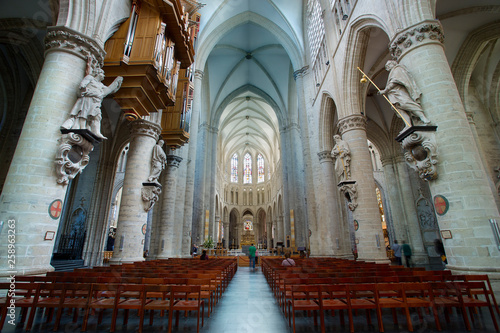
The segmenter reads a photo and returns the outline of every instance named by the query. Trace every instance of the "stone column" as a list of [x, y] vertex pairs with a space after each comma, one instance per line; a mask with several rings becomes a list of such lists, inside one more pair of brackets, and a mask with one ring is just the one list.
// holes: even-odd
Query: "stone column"
[[[284, 222], [283, 215], [281, 215], [278, 217], [277, 224], [277, 242], [285, 242], [286, 238], [285, 233], [284, 225], [283, 224]], [[283, 244], [287, 245], [285, 243]]]
[[391, 244], [397, 239], [399, 244], [402, 238], [403, 240], [404, 230], [404, 225], [403, 223], [405, 219], [404, 214], [404, 209], [402, 200], [397, 179], [397, 173], [395, 164], [392, 156], [381, 158], [381, 161], [383, 169], [386, 186], [386, 192], [390, 206], [392, 220], [392, 224], [388, 226]]
[[149, 177], [151, 166], [151, 157], [153, 149], [161, 133], [161, 127], [157, 124], [144, 120], [138, 120], [130, 123], [132, 140], [131, 138], [126, 167], [123, 188], [113, 256], [110, 260], [111, 264], [130, 263], [137, 261], [143, 261], [143, 251], [145, 235], [143, 228], [147, 222], [147, 215], [141, 193], [143, 184]]
[[187, 170], [184, 218], [183, 223], [183, 236], [182, 241], [181, 256], [186, 258], [190, 256], [192, 236], [194, 236], [196, 241], [196, 236], [192, 234], [192, 229], [195, 211], [194, 208], [195, 181], [195, 170], [196, 162], [199, 121], [200, 117], [202, 99], [201, 95], [203, 72], [196, 69], [194, 77], [194, 91], [190, 129], [190, 133], [188, 157], [189, 162], [186, 166]]
[[227, 221], [223, 221], [224, 235], [225, 244], [224, 242], [223, 247], [229, 251], [229, 222]]
[[[0, 236], [0, 276], [34, 274], [41, 274], [54, 270], [50, 264], [55, 238], [58, 231], [59, 219], [67, 186], [58, 184], [54, 162], [61, 137], [60, 126], [68, 116], [77, 98], [79, 84], [86, 74], [87, 65], [97, 68], [103, 65], [104, 50], [92, 39], [66, 27], [50, 27], [46, 37], [46, 48], [45, 59], [10, 167], [0, 198], [0, 219], [3, 223], [3, 230]], [[8, 244], [15, 244], [15, 263], [8, 261]]]
[[423, 243], [422, 234], [420, 228], [420, 224], [416, 207], [416, 202], [408, 172], [408, 168], [401, 155], [396, 158], [396, 169], [397, 173], [396, 178], [399, 185], [403, 208], [404, 216], [402, 232], [398, 239], [405, 240], [407, 244], [409, 244], [412, 250], [412, 263], [423, 266], [429, 263], [428, 256]]
[[355, 237], [359, 241], [357, 245], [358, 253], [358, 258], [362, 260], [380, 262], [388, 262], [385, 247], [376, 192], [370, 153], [368, 148], [366, 132], [366, 117], [362, 115], [351, 115], [339, 120], [338, 127], [343, 140], [347, 142], [351, 151], [351, 176], [352, 180], [356, 181], [357, 201], [358, 204], [352, 212], [354, 219], [358, 221], [359, 228], [355, 233]]
[[157, 259], [165, 259], [180, 256], [180, 251], [174, 248], [175, 240], [182, 237], [182, 224], [176, 223], [175, 218], [175, 203], [177, 195], [177, 173], [179, 165], [182, 161], [181, 157], [175, 155], [171, 154], [167, 154], [167, 160], [164, 178], [164, 191], [162, 203], [161, 215], [159, 232], [158, 251]]
[[334, 240], [337, 238], [341, 239], [345, 238], [340, 233], [340, 220], [337, 208], [337, 204], [339, 197], [334, 178], [334, 168], [333, 159], [330, 151], [321, 151], [318, 155], [322, 172], [321, 174], [323, 187], [316, 192], [316, 197], [319, 207], [317, 224], [314, 228], [311, 224], [311, 247], [310, 251], [312, 256], [330, 256], [337, 255], [339, 251], [334, 246]]
[[455, 84], [443, 47], [443, 34], [441, 26], [435, 21], [424, 21], [405, 30], [394, 36], [391, 43], [391, 51], [393, 56], [410, 71], [422, 93], [422, 107], [432, 124], [437, 126], [437, 132], [427, 135], [430, 139], [434, 139], [437, 146], [436, 180], [429, 180], [432, 196], [440, 195], [445, 197], [449, 203], [449, 209], [445, 214], [437, 216], [440, 230], [451, 230], [451, 238], [443, 240], [449, 264], [447, 268], [456, 273], [490, 273], [490, 278], [500, 278], [498, 271], [500, 264], [500, 253], [488, 219], [500, 220], [500, 215], [486, 174], [460, 97]]
[[266, 236], [267, 248], [269, 251], [272, 238], [272, 223], [273, 222], [270, 221], [266, 222]]

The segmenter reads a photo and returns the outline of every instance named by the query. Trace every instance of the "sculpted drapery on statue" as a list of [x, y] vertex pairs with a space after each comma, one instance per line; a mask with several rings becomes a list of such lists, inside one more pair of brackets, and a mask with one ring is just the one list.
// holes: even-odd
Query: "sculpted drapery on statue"
[[101, 105], [104, 98], [108, 95], [115, 92], [120, 88], [123, 81], [123, 77], [117, 77], [108, 87], [101, 83], [105, 76], [103, 70], [99, 68], [92, 74], [86, 75], [81, 82], [79, 88], [78, 98], [70, 114], [70, 117], [61, 126], [62, 129], [70, 130], [87, 129], [100, 139], [107, 139], [100, 133], [100, 123], [102, 118], [101, 111]]
[[335, 159], [335, 170], [337, 177], [338, 181], [341, 182], [349, 179], [351, 174], [350, 169], [351, 153], [349, 147], [347, 143], [341, 139], [340, 135], [334, 135], [333, 137], [335, 142], [335, 146], [333, 148], [331, 152], [331, 156]]
[[148, 179], [149, 182], [155, 182], [159, 184], [158, 179], [161, 173], [165, 166], [167, 160], [165, 152], [163, 150], [164, 141], [160, 139], [153, 149], [151, 163], [151, 170], [150, 175]]
[[410, 118], [414, 117], [425, 124], [429, 124], [430, 120], [425, 115], [419, 101], [422, 94], [408, 70], [402, 65], [393, 60], [388, 60], [385, 67], [389, 74], [385, 89], [379, 91], [379, 94], [385, 94], [392, 104], [396, 106], [401, 113], [400, 116], [405, 117], [407, 126], [408, 128], [408, 123], [412, 123]]

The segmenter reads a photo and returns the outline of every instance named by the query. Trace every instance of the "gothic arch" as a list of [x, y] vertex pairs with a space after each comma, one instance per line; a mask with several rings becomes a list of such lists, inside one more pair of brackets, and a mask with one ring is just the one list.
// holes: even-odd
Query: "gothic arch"
[[319, 151], [331, 151], [334, 145], [333, 138], [333, 126], [338, 120], [337, 108], [335, 103], [332, 97], [328, 94], [324, 93], [322, 97], [320, 112], [319, 129]]
[[271, 32], [281, 43], [281, 44], [287, 53], [294, 69], [298, 69], [304, 67], [304, 57], [303, 53], [298, 45], [298, 41], [294, 41], [279, 27], [273, 22], [253, 12], [244, 12], [227, 20], [222, 24], [218, 25], [215, 29], [208, 29], [211, 22], [205, 27], [204, 31], [208, 31], [209, 35], [207, 37], [202, 33], [199, 37], [199, 45], [197, 49], [197, 54], [196, 69], [201, 71], [204, 67], [209, 55], [219, 40], [227, 33], [238, 26], [251, 22]]

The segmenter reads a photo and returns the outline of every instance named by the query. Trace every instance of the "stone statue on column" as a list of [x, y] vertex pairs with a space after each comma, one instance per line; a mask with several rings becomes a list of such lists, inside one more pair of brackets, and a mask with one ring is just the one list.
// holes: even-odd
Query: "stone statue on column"
[[382, 94], [386, 95], [390, 102], [397, 108], [400, 113], [399, 116], [403, 118], [407, 128], [412, 122], [413, 117], [424, 124], [429, 124], [430, 120], [425, 115], [419, 101], [422, 94], [408, 70], [402, 65], [393, 60], [388, 60], [385, 67], [389, 74], [385, 89], [379, 91], [378, 94]]
[[349, 147], [347, 143], [341, 139], [340, 135], [334, 135], [333, 137], [335, 142], [335, 146], [333, 148], [331, 152], [331, 156], [335, 159], [335, 171], [339, 182], [345, 181], [350, 179], [351, 175], [350, 166], [351, 157], [351, 153]]
[[107, 139], [100, 133], [100, 125], [102, 117], [101, 112], [101, 105], [104, 98], [108, 95], [115, 92], [120, 88], [123, 81], [123, 77], [117, 77], [108, 87], [101, 83], [105, 76], [103, 69], [96, 68], [93, 73], [84, 77], [79, 86], [78, 98], [70, 113], [70, 117], [61, 125], [61, 130], [71, 131], [72, 130], [88, 130], [99, 139]]
[[149, 178], [148, 176], [148, 181], [151, 182], [159, 183], [158, 179], [162, 171], [165, 167], [167, 158], [165, 153], [163, 150], [164, 141], [160, 139], [153, 149], [151, 161], [151, 170]]

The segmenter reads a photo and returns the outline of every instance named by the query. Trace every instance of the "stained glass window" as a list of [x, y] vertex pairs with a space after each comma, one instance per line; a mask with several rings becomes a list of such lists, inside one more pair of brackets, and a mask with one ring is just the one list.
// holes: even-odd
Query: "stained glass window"
[[235, 153], [231, 159], [231, 182], [238, 182], [238, 157]]
[[244, 157], [244, 175], [243, 173], [244, 180], [244, 184], [251, 184], [252, 182], [252, 161], [251, 156], [248, 152]]
[[259, 153], [257, 158], [258, 174], [258, 183], [264, 182], [264, 159], [262, 155], [260, 154]]

